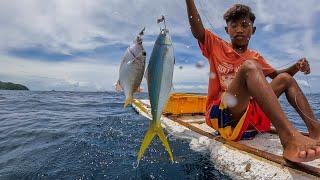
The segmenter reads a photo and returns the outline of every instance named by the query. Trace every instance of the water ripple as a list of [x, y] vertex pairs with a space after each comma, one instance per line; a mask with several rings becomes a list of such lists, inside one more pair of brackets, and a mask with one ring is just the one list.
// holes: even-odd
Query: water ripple
[[[167, 154], [160, 141], [156, 139], [147, 150], [140, 166], [136, 169], [136, 155], [149, 124], [148, 120], [140, 116], [131, 108], [123, 108], [124, 97], [122, 93], [105, 92], [99, 93], [81, 92], [43, 92], [21, 91], [0, 91], [0, 179], [229, 179], [215, 170], [208, 154], [191, 151], [188, 142], [168, 136], [170, 144], [176, 158], [176, 162], [171, 164]], [[306, 130], [305, 125], [291, 106], [286, 101], [284, 96], [280, 100], [283, 108], [291, 121], [301, 130]], [[320, 117], [320, 110], [319, 95], [311, 95], [307, 97], [317, 116]], [[147, 93], [137, 94], [138, 98], [147, 98]]]

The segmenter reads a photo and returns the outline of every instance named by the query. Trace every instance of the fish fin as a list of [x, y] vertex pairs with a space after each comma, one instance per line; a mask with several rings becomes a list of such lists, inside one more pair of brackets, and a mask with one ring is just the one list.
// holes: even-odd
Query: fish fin
[[140, 31], [140, 32], [136, 38], [136, 43], [143, 45], [142, 44], [142, 36], [144, 35], [145, 27]]
[[115, 86], [115, 90], [118, 92], [122, 91], [123, 90], [120, 84], [120, 83], [119, 79], [114, 85]]
[[147, 67], [144, 74], [144, 78], [148, 81], [148, 69]]
[[133, 103], [133, 97], [132, 96], [127, 98], [126, 99], [124, 104], [124, 108], [128, 106], [128, 105]]
[[140, 36], [144, 35], [145, 27], [140, 31], [139, 36]]
[[166, 137], [161, 126], [160, 125], [152, 124], [151, 125], [146, 134], [141, 145], [139, 152], [138, 151], [137, 163], [139, 166], [139, 163], [145, 151], [151, 142], [155, 135], [158, 135], [163, 144], [165, 148], [169, 154], [171, 160], [173, 163], [173, 155], [171, 151], [171, 149], [168, 142]]

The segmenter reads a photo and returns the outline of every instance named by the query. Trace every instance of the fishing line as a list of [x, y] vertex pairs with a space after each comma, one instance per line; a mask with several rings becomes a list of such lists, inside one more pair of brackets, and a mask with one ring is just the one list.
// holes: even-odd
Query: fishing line
[[311, 85], [309, 79], [310, 81], [309, 76], [306, 76], [306, 78], [309, 90], [310, 95], [313, 95], [313, 92], [311, 88]]
[[[306, 114], [305, 113], [300, 107], [298, 103], [297, 102], [297, 94], [295, 94], [294, 101], [299, 111], [307, 118], [312, 121], [318, 122], [318, 120], [313, 118], [312, 118]], [[312, 89], [311, 88], [310, 79], [309, 81], [309, 76], [306, 75], [305, 77], [306, 79], [309, 91], [309, 94], [312, 95], [313, 93]], [[288, 65], [289, 64], [290, 64], [294, 61], [290, 61], [290, 62], [284, 65], [279, 67], [280, 68]]]
[[317, 122], [319, 121], [315, 119], [310, 117], [303, 112], [300, 108], [297, 102], [297, 95], [295, 95], [295, 99], [294, 97], [295, 101], [295, 104], [296, 102], [297, 107], [302, 114], [310, 120], [316, 122]]
[[[198, 9], [202, 12], [200, 13], [203, 14], [205, 18], [205, 19], [209, 25], [210, 25], [212, 30], [214, 29], [214, 27], [210, 21], [206, 13], [203, 5], [201, 0], [199, 1], [200, 9]], [[263, 133], [257, 129], [255, 125], [254, 126], [252, 122], [248, 122], [258, 131], [259, 134]], [[238, 56], [239, 54], [239, 58], [240, 57], [244, 60], [246, 60], [246, 58], [242, 57], [240, 54], [235, 51], [234, 51]]]
[[277, 69], [280, 69], [290, 64], [295, 65], [293, 64], [297, 62], [297, 60], [290, 60], [289, 62], [283, 65], [277, 67]]
[[263, 134], [263, 132], [262, 132], [257, 128], [256, 127], [250, 120], [249, 123], [249, 124], [255, 128], [255, 129], [258, 133], [259, 134]]
[[[297, 107], [304, 116], [313, 121], [319, 122], [318, 121], [314, 119], [309, 117], [309, 116], [305, 114], [299, 106], [296, 99], [297, 95], [296, 93], [295, 98], [295, 103]], [[292, 63], [296, 63], [298, 61], [296, 60], [292, 60], [287, 63], [276, 68], [279, 69], [280, 69], [290, 64], [292, 64], [291, 66], [295, 65]], [[310, 80], [309, 82], [309, 78], [306, 74], [305, 78], [306, 78], [310, 93], [309, 91], [309, 93], [312, 94]], [[244, 60], [248, 60], [245, 58], [240, 54], [236, 51], [234, 51], [236, 54]], [[251, 124], [251, 125], [255, 126], [252, 124]]]
[[[203, 2], [201, 0], [199, 1], [200, 9], [201, 13], [202, 13], [205, 18], [205, 19], [212, 29], [213, 31], [214, 27], [209, 19], [204, 7]], [[297, 95], [296, 93], [294, 100], [295, 98], [295, 103], [300, 112], [306, 117], [310, 120], [318, 122], [318, 121], [313, 118], [312, 118], [305, 114], [299, 106], [297, 102]], [[304, 77], [306, 78], [309, 90], [310, 95], [314, 94], [312, 93], [310, 81], [308, 76]], [[280, 69], [290, 64], [296, 63], [296, 60], [292, 60], [285, 64], [278, 67], [276, 68], [279, 69]], [[261, 132], [257, 129], [254, 124], [250, 122], [251, 125], [257, 130], [260, 135]], [[246, 58], [242, 57], [238, 52], [234, 51], [240, 57], [244, 60], [246, 60]]]
[[210, 20], [209, 19], [206, 12], [205, 13], [206, 10], [203, 5], [201, 0], [199, 2], [200, 7], [199, 11], [200, 10], [203, 15], [204, 15], [205, 19], [209, 25], [210, 25], [212, 30], [214, 29], [214, 27]]

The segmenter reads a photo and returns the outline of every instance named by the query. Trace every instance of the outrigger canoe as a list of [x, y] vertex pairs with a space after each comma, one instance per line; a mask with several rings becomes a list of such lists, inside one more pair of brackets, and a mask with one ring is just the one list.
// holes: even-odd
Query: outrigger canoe
[[[204, 103], [204, 96], [200, 96], [187, 94], [174, 94], [170, 99], [164, 112], [165, 112], [161, 119], [162, 126], [169, 133], [178, 138], [188, 139], [195, 144], [197, 143], [210, 152], [210, 157], [216, 169], [228, 176], [234, 179], [316, 179], [320, 179], [320, 160], [304, 163], [293, 163], [284, 160], [282, 156], [282, 146], [275, 130], [268, 133], [259, 134], [252, 140], [242, 140], [238, 142], [227, 141], [220, 137], [213, 129], [206, 125], [204, 115], [199, 111], [203, 111]], [[141, 115], [151, 120], [151, 112], [149, 100], [141, 100], [135, 99], [132, 105], [135, 110]], [[177, 101], [184, 101], [184, 103], [177, 103]], [[194, 113], [189, 112], [193, 109]], [[197, 102], [191, 102], [196, 99]], [[175, 103], [176, 107], [172, 108]]]

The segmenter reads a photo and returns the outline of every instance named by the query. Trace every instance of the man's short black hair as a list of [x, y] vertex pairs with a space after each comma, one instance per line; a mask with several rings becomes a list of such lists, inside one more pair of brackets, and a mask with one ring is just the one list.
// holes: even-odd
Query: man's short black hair
[[250, 7], [242, 4], [236, 4], [232, 6], [231, 6], [225, 13], [223, 17], [226, 21], [227, 23], [231, 21], [235, 21], [239, 19], [248, 17], [252, 22], [253, 24], [254, 22], [256, 17], [255, 16], [253, 12], [252, 12]]

